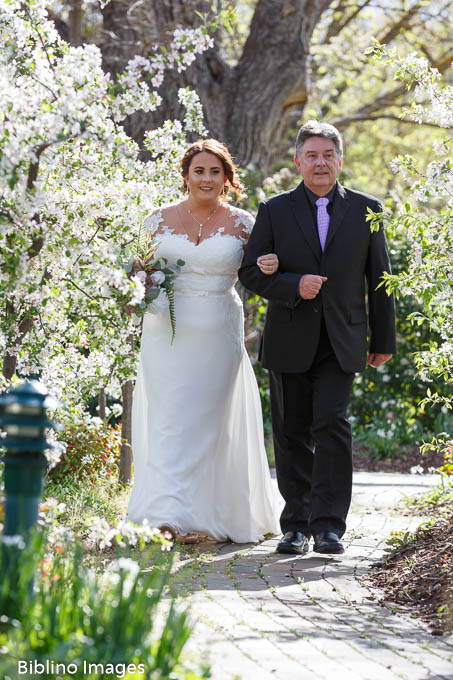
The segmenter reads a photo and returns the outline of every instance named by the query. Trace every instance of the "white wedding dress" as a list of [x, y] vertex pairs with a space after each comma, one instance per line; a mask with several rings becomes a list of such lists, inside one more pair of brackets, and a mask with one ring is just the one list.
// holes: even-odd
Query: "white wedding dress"
[[247, 212], [228, 206], [224, 225], [197, 246], [184, 234], [176, 233], [162, 216], [162, 211], [153, 214], [146, 223], [160, 243], [157, 256], [166, 258], [170, 265], [180, 258], [186, 262], [175, 284], [176, 335], [172, 344], [168, 307], [155, 314], [145, 313], [142, 335], [140, 361], [133, 399], [132, 434], [134, 480], [127, 518], [140, 525], [146, 518], [154, 527], [166, 523], [174, 524], [181, 533], [198, 532], [220, 540], [229, 539], [238, 543], [259, 541], [266, 533], [280, 533], [274, 507], [273, 492], [264, 445], [260, 397], [254, 373], [244, 346], [242, 304], [234, 287], [243, 252], [243, 243], [253, 224], [253, 219]]

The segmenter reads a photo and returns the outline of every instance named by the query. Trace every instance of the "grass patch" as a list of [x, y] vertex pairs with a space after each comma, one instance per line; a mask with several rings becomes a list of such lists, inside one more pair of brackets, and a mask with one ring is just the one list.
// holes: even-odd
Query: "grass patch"
[[101, 483], [95, 483], [90, 479], [76, 479], [69, 477], [64, 483], [54, 483], [50, 481], [45, 485], [43, 496], [43, 504], [49, 498], [54, 498], [60, 503], [65, 503], [66, 507], [59, 517], [59, 521], [76, 533], [80, 533], [86, 525], [88, 518], [94, 516], [99, 516], [111, 524], [126, 514], [127, 506], [130, 493], [130, 485], [121, 486], [115, 477], [104, 478]]
[[420, 496], [408, 497], [401, 501], [401, 505], [410, 511], [413, 515], [425, 515], [438, 517], [448, 517], [453, 515], [453, 478], [450, 479], [444, 475], [441, 478], [441, 483], [436, 487], [431, 488], [427, 492]]

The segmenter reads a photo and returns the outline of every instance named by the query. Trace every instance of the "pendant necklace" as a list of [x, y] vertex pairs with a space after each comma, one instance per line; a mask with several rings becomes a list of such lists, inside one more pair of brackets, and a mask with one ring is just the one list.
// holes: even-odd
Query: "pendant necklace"
[[197, 240], [197, 244], [199, 243], [202, 235], [202, 230], [203, 228], [211, 218], [217, 212], [218, 206], [209, 214], [209, 216], [203, 221], [205, 222], [199, 222], [199, 221], [193, 214], [188, 207], [186, 209], [188, 213], [194, 220], [198, 225], [199, 227], [198, 235]]

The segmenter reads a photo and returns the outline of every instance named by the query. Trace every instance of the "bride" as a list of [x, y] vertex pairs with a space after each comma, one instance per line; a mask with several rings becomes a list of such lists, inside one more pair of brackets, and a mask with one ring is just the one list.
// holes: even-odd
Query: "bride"
[[[168, 308], [156, 314], [145, 313], [139, 367], [133, 398], [132, 435], [134, 481], [127, 517], [135, 523], [149, 522], [185, 542], [195, 542], [201, 534], [220, 541], [228, 539], [238, 543], [259, 541], [266, 533], [280, 534], [273, 502], [273, 493], [264, 445], [260, 398], [254, 374], [244, 346], [242, 304], [234, 288], [243, 252], [254, 222], [250, 214], [228, 204], [228, 193], [232, 187], [240, 197], [244, 196], [237, 172], [227, 148], [217, 140], [209, 139], [190, 145], [180, 162], [188, 199], [153, 212], [145, 225], [160, 242], [159, 254], [171, 264], [182, 258], [185, 264], [175, 283], [176, 336], [172, 344]], [[276, 255], [271, 254], [260, 257], [258, 263], [263, 273], [272, 273], [279, 267]]]

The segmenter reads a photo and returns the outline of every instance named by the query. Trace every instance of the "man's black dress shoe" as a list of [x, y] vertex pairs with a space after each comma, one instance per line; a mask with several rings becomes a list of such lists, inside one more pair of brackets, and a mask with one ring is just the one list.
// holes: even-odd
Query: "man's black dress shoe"
[[344, 554], [344, 549], [337, 534], [328, 530], [327, 532], [322, 532], [314, 536], [314, 551], [319, 553], [328, 554]]
[[277, 546], [277, 552], [287, 554], [306, 554], [309, 549], [309, 545], [307, 537], [302, 532], [294, 531], [290, 531], [285, 533], [283, 537]]

